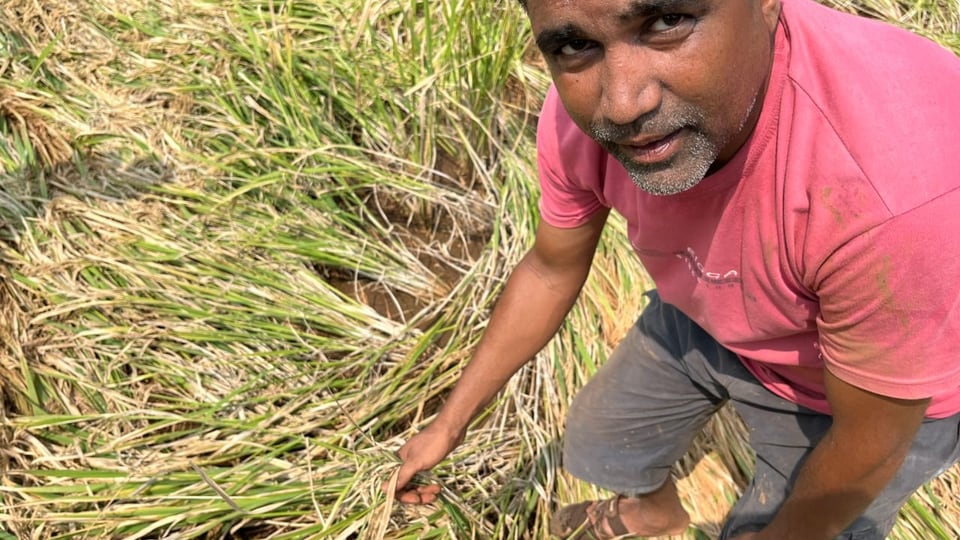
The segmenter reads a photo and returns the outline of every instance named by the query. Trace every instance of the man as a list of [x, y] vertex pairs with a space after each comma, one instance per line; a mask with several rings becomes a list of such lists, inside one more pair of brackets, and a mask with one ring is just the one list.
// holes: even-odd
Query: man
[[807, 0], [530, 0], [524, 5], [554, 81], [537, 128], [542, 220], [533, 247], [513, 272], [477, 351], [436, 419], [401, 448], [398, 497], [406, 503], [435, 501], [437, 486], [410, 486], [412, 476], [437, 464], [462, 441], [469, 422], [553, 335], [580, 292], [610, 207], [627, 217], [629, 239], [657, 286], [645, 311], [612, 356], [570, 406], [563, 463], [572, 474], [619, 494], [614, 499], [566, 505], [552, 518], [551, 531], [564, 538], [611, 538], [624, 533], [646, 536], [683, 532], [688, 522], [669, 471], [717, 407], [730, 400], [747, 424], [757, 457], [755, 478], [726, 520], [722, 538], [755, 539], [884, 538], [891, 529], [898, 509], [917, 487], [957, 462], [960, 452], [960, 180], [956, 158], [960, 137], [960, 60], [938, 46], [890, 26], [836, 12]]

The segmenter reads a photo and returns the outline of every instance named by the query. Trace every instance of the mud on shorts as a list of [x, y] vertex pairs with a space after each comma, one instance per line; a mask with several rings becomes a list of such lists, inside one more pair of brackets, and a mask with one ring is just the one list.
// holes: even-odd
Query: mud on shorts
[[[675, 462], [681, 458], [713, 413], [729, 400], [749, 429], [750, 444], [757, 454], [754, 479], [728, 516], [720, 538], [725, 539], [741, 532], [760, 529], [770, 521], [789, 492], [798, 467], [831, 425], [831, 417], [782, 399], [765, 389], [743, 366], [735, 354], [725, 349], [677, 309], [660, 301], [657, 293], [650, 293], [650, 304], [606, 363], [576, 397], [568, 413], [564, 449], [564, 466], [569, 472], [583, 480], [621, 494], [634, 495], [654, 491], [666, 481]], [[945, 471], [960, 458], [960, 414], [948, 418], [924, 422], [900, 471], [868, 509], [837, 538], [848, 539], [883, 539], [893, 527], [899, 509], [921, 485]]]

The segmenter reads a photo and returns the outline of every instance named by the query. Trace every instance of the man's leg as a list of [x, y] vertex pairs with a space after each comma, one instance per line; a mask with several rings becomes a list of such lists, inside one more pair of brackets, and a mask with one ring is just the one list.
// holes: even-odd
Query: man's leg
[[653, 293], [650, 304], [607, 362], [576, 397], [568, 414], [564, 450], [564, 466], [572, 474], [586, 481], [626, 496], [613, 503], [627, 530], [633, 534], [653, 535], [684, 530], [689, 519], [682, 507], [670, 476], [671, 468], [683, 455], [709, 418], [726, 399], [722, 389], [711, 381], [699, 381], [707, 372], [705, 354], [729, 354], [673, 307], [661, 303]]
[[[779, 398], [762, 387], [743, 367], [724, 366], [724, 373], [717, 378], [729, 377], [728, 387], [735, 408], [749, 428], [751, 445], [757, 455], [754, 478], [728, 517], [720, 539], [730, 538], [741, 532], [758, 530], [771, 521], [786, 497], [803, 462], [832, 424], [831, 418]], [[945, 419], [924, 421], [907, 458], [896, 476], [863, 515], [848, 527], [838, 538], [852, 540], [879, 540], [885, 538], [895, 523], [899, 509], [919, 487], [945, 470], [960, 458], [960, 415]]]

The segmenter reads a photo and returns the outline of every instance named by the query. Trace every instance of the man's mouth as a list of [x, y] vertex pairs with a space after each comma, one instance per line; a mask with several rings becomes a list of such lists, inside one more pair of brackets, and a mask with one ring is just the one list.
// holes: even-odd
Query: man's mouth
[[614, 143], [620, 154], [630, 161], [639, 165], [652, 165], [670, 159], [678, 150], [683, 129], [681, 128], [663, 135], [646, 136], [620, 140]]

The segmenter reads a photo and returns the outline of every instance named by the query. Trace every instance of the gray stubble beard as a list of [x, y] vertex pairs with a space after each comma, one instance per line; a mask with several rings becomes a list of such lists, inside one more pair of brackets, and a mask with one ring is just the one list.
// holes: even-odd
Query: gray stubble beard
[[[704, 113], [695, 107], [685, 106], [663, 118], [637, 122], [631, 125], [621, 125], [594, 123], [590, 124], [590, 136], [620, 162], [635, 185], [642, 190], [657, 196], [674, 195], [691, 189], [704, 179], [717, 159], [721, 150], [730, 140], [729, 136], [714, 142], [698, 127], [703, 125]], [[667, 161], [652, 165], [638, 164], [630, 160], [614, 141], [629, 138], [641, 131], [638, 124], [648, 131], [658, 133], [672, 133], [681, 129], [687, 130], [690, 139], [680, 153]], [[735, 133], [742, 131], [756, 106], [760, 91], [754, 96], [741, 120]]]
[[638, 164], [633, 162], [615, 147], [610, 152], [624, 167], [630, 178], [637, 187], [653, 195], [662, 196], [674, 195], [693, 188], [705, 177], [719, 154], [719, 148], [708, 140], [703, 133], [693, 132], [682, 155], [678, 155], [663, 163], [652, 165]]

